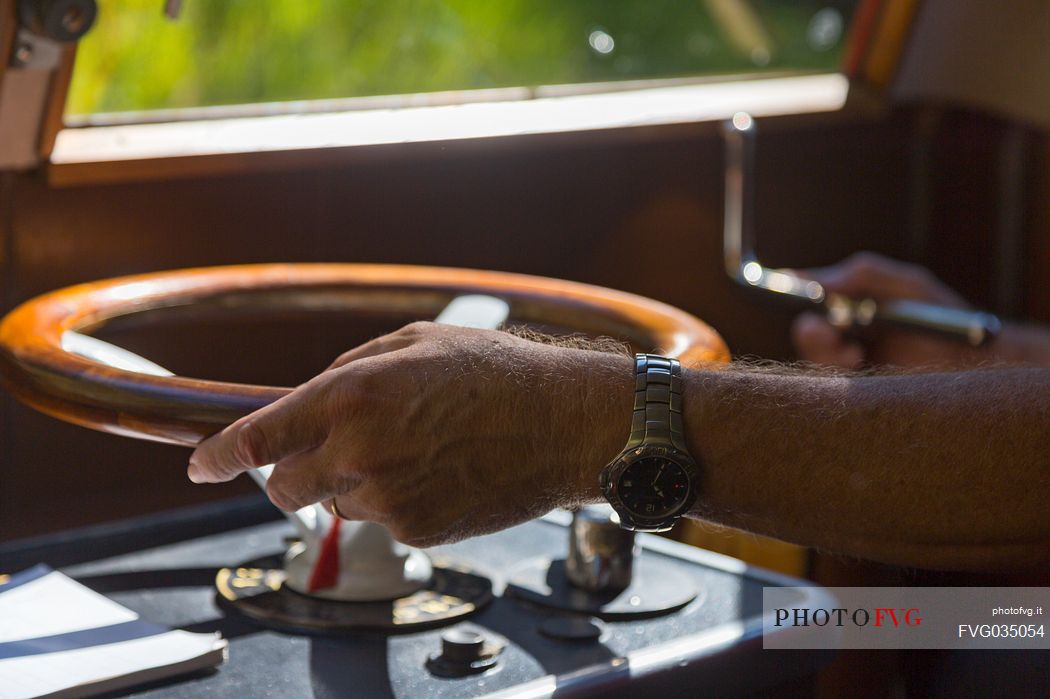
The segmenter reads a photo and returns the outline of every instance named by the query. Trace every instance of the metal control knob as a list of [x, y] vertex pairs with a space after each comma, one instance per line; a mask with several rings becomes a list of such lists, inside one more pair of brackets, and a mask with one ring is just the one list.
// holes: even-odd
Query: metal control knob
[[21, 24], [36, 35], [62, 43], [76, 41], [85, 35], [93, 25], [98, 13], [96, 0], [21, 0], [18, 7]]
[[442, 635], [442, 657], [452, 662], [471, 663], [481, 659], [486, 639], [480, 633], [459, 629], [453, 629]]
[[635, 551], [635, 532], [621, 528], [618, 517], [610, 505], [598, 506], [586, 506], [574, 511], [569, 531], [569, 551], [565, 568], [567, 577], [577, 587], [592, 592], [611, 592], [625, 589], [631, 584]]
[[494, 667], [502, 650], [502, 645], [488, 641], [484, 635], [478, 632], [462, 628], [453, 628], [441, 635], [441, 653], [430, 657], [425, 665], [432, 674], [442, 677], [462, 677], [483, 672]]

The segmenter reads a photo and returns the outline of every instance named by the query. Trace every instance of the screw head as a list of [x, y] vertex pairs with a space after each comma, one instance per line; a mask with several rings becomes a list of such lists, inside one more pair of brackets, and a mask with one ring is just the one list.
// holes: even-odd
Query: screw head
[[17, 65], [26, 65], [31, 61], [33, 54], [33, 49], [28, 43], [22, 43], [17, 46], [14, 53], [14, 60]]
[[61, 17], [61, 26], [71, 35], [79, 36], [86, 28], [88, 21], [88, 16], [81, 7], [72, 4]]

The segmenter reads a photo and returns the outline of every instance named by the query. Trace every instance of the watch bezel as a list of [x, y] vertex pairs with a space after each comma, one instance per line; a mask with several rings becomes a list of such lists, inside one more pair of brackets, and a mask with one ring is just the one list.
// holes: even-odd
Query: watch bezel
[[[694, 504], [698, 493], [696, 480], [698, 471], [697, 463], [689, 453], [673, 447], [653, 445], [642, 445], [624, 451], [601, 472], [600, 483], [604, 496], [620, 517], [621, 526], [632, 530], [650, 532], [660, 532], [669, 530]], [[633, 513], [619, 495], [619, 480], [626, 469], [637, 461], [654, 457], [663, 458], [680, 466], [688, 477], [688, 490], [681, 504], [674, 511], [654, 518]]]

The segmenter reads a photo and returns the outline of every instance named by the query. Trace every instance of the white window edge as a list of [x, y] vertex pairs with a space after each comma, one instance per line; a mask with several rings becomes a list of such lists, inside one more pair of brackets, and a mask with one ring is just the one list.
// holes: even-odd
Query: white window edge
[[474, 102], [461, 104], [225, 118], [165, 123], [143, 123], [63, 129], [58, 135], [50, 160], [53, 167], [136, 161], [292, 151], [336, 149], [387, 144], [432, 142], [677, 124], [727, 119], [738, 111], [747, 111], [758, 117], [836, 111], [844, 106], [849, 87], [848, 79], [839, 74], [812, 75], [672, 86], [594, 94], [583, 94], [497, 102]]

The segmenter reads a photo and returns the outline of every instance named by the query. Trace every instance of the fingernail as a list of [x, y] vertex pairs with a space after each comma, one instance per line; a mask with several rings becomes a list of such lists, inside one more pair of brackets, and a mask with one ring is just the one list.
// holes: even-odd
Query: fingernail
[[194, 461], [190, 461], [187, 471], [187, 475], [190, 481], [198, 484], [204, 482], [203, 474], [199, 466]]

